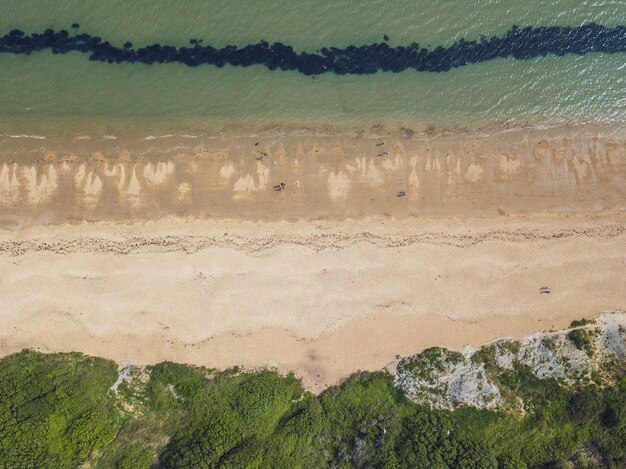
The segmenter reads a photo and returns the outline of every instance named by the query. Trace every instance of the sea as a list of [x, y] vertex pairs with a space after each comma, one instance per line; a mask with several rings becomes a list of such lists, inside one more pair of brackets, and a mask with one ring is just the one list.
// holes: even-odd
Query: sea
[[[350, 129], [370, 126], [459, 128], [574, 125], [588, 122], [618, 126], [626, 120], [626, 53], [549, 54], [523, 60], [507, 57], [462, 66], [441, 73], [407, 69], [398, 73], [382, 71], [371, 74], [323, 74], [308, 76], [293, 70], [272, 70], [261, 64], [246, 67], [203, 64], [193, 68], [181, 63], [111, 63], [88, 60], [88, 54], [76, 51], [57, 55], [50, 48], [28, 54], [0, 53], [0, 133], [4, 138], [62, 136], [180, 135], [227, 130], [245, 132], [255, 129]], [[299, 0], [105, 0], [0, 0], [0, 37], [17, 28], [29, 35], [50, 29], [90, 34], [121, 48], [128, 41], [136, 48], [154, 44], [188, 46], [193, 39], [218, 48], [230, 45], [241, 47], [262, 41], [286, 43], [296, 51], [316, 53], [325, 47], [343, 48], [385, 42], [392, 48], [416, 43], [425, 48], [447, 47], [462, 39], [469, 41], [506, 34], [512, 27], [576, 27], [594, 23], [610, 28], [626, 24], [626, 0], [345, 0], [321, 1]]]

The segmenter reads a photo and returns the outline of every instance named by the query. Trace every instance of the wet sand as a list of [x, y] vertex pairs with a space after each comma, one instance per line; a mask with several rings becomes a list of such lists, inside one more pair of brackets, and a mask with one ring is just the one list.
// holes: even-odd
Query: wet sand
[[[358, 369], [380, 369], [396, 358], [436, 344], [454, 348], [566, 325], [574, 319], [624, 307], [626, 268], [625, 198], [626, 140], [619, 130], [579, 129], [515, 130], [491, 135], [414, 136], [407, 132], [356, 132], [352, 135], [295, 135], [202, 139], [183, 145], [155, 140], [105, 142], [90, 140], [3, 145], [0, 161], [0, 355], [31, 346], [51, 351], [75, 350], [133, 363], [153, 363], [166, 359], [223, 368], [239, 364], [247, 367], [276, 366], [282, 371], [295, 371], [311, 389], [320, 390]], [[543, 286], [550, 286], [551, 294], [538, 293]]]
[[0, 229], [14, 230], [38, 224], [76, 223], [83, 221], [113, 221], [125, 223], [157, 219], [167, 215], [205, 219], [226, 219], [252, 221], [340, 220], [379, 217], [402, 219], [485, 217], [545, 213], [576, 214], [625, 209], [626, 131], [619, 129], [582, 128], [532, 129], [462, 134], [414, 135], [408, 130], [392, 132], [374, 128], [364, 131], [318, 133], [313, 135], [278, 134], [241, 136], [233, 134], [216, 137], [130, 137], [114, 139], [49, 138], [44, 140], [3, 138], [0, 147]]

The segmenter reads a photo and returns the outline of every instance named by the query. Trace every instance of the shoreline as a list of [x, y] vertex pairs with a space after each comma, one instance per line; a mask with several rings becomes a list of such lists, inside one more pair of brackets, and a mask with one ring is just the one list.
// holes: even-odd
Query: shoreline
[[[90, 152], [99, 151], [107, 156], [114, 157], [121, 147], [136, 145], [146, 141], [165, 139], [159, 150], [165, 153], [173, 151], [179, 142], [188, 142], [190, 150], [196, 145], [205, 143], [201, 139], [225, 141], [251, 138], [270, 139], [290, 137], [344, 138], [375, 139], [382, 138], [392, 138], [429, 143], [436, 140], [452, 142], [456, 139], [504, 138], [512, 134], [527, 135], [542, 133], [549, 139], [579, 136], [605, 138], [613, 137], [620, 140], [626, 138], [626, 132], [620, 122], [531, 120], [494, 122], [490, 121], [424, 120], [409, 121], [391, 116], [384, 118], [369, 116], [343, 119], [332, 114], [326, 118], [314, 118], [304, 119], [300, 116], [284, 116], [280, 119], [251, 116], [244, 118], [214, 116], [210, 118], [189, 117], [178, 120], [173, 125], [171, 119], [143, 118], [140, 126], [135, 124], [137, 117], [110, 117], [68, 118], [42, 117], [40, 122], [32, 119], [22, 122], [19, 117], [11, 119], [18, 126], [11, 128], [8, 121], [0, 134], [0, 143], [8, 153], [21, 153], [20, 144], [36, 144], [27, 151], [61, 151], [66, 147], [76, 146], [73, 150], [83, 156], [89, 156]], [[178, 142], [173, 145], [167, 145], [168, 139]], [[55, 126], [57, 121], [63, 121], [63, 126]]]

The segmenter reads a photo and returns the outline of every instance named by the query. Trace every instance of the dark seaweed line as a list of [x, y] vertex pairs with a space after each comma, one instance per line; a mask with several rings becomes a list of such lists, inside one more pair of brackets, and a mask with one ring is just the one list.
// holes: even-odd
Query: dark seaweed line
[[263, 65], [271, 70], [292, 70], [307, 75], [315, 75], [324, 73], [349, 74], [371, 74], [381, 71], [399, 72], [409, 69], [420, 71], [443, 72], [469, 64], [510, 57], [521, 61], [549, 54], [561, 56], [568, 54], [584, 55], [591, 52], [612, 53], [626, 52], [626, 26], [621, 25], [610, 28], [593, 23], [574, 27], [523, 27], [514, 26], [503, 36], [483, 37], [476, 41], [461, 40], [448, 47], [441, 46], [431, 49], [421, 48], [416, 42], [408, 46], [391, 47], [385, 42], [342, 48], [323, 48], [317, 53], [295, 52], [292, 47], [279, 42], [271, 44], [265, 41], [241, 47], [230, 45], [220, 49], [202, 45], [200, 40], [191, 39], [191, 47], [179, 47], [157, 44], [135, 49], [129, 41], [121, 48], [116, 47], [98, 37], [83, 33], [73, 35], [65, 30], [55, 31], [49, 28], [42, 34], [26, 35], [22, 30], [13, 30], [0, 39], [0, 53], [26, 54], [50, 48], [54, 54], [62, 54], [75, 51], [89, 54], [89, 60], [111, 63], [180, 63], [193, 67], [206, 64], [222, 67], [226, 65], [240, 66]]

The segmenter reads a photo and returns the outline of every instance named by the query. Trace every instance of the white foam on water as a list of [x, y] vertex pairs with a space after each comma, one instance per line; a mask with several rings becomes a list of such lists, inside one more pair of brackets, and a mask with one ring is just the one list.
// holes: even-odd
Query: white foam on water
[[28, 138], [42, 140], [48, 138], [45, 136], [39, 135], [19, 134], [15, 135], [9, 134], [3, 134], [0, 136], [3, 136], [11, 138]]

